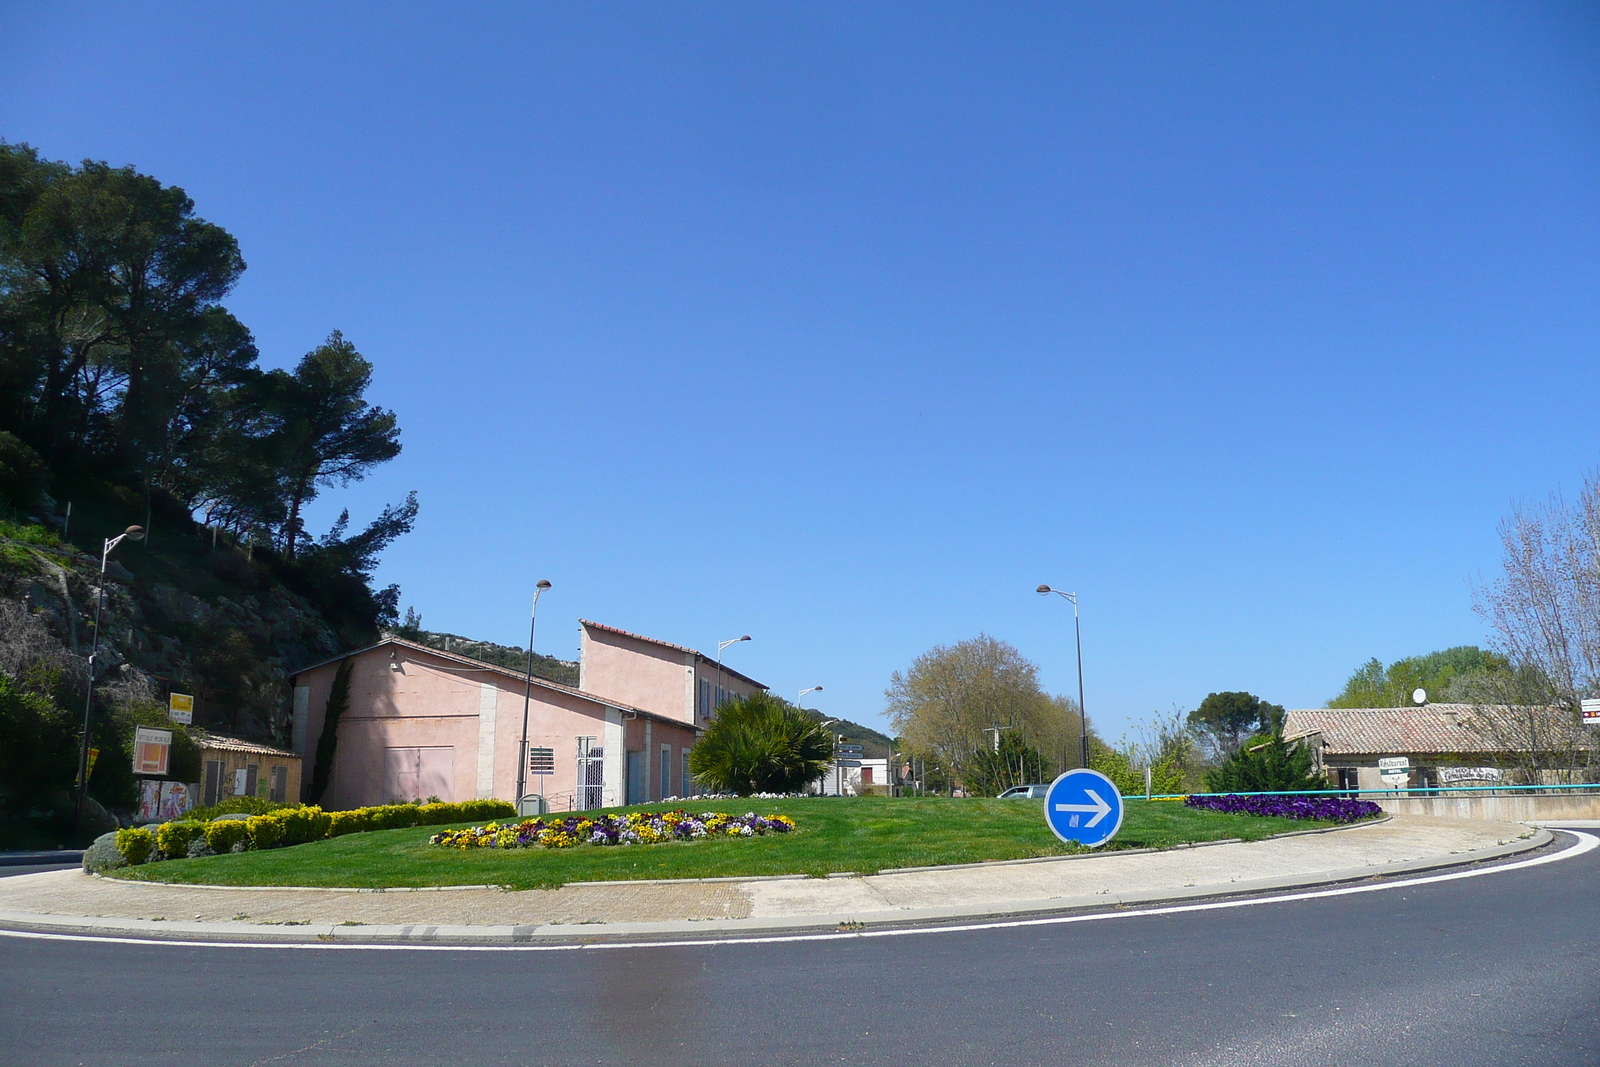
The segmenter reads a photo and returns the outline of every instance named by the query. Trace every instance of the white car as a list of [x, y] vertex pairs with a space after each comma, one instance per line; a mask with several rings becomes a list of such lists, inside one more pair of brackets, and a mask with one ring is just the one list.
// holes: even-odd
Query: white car
[[997, 799], [1042, 799], [1047, 795], [1049, 784], [1026, 784], [1012, 787], [999, 794]]

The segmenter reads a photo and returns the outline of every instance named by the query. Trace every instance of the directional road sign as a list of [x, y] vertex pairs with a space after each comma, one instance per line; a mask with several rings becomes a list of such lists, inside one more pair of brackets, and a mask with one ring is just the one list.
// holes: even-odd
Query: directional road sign
[[838, 744], [837, 751], [842, 754], [862, 754], [865, 748], [859, 744]]
[[1123, 818], [1123, 801], [1115, 785], [1104, 775], [1096, 771], [1081, 768], [1063, 773], [1052, 782], [1047, 792], [1044, 805], [1046, 822], [1053, 833], [1061, 840], [1095, 848], [1109, 841], [1119, 829]]

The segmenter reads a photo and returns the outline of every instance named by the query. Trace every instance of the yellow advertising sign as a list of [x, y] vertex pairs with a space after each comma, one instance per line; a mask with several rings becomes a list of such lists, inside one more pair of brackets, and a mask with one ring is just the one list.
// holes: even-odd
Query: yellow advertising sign
[[169, 719], [180, 724], [192, 724], [193, 712], [193, 696], [179, 693], [172, 693], [169, 697]]

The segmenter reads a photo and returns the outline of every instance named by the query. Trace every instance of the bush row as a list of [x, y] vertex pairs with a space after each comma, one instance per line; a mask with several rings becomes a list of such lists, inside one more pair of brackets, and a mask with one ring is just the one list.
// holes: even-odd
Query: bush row
[[115, 837], [116, 850], [128, 865], [213, 854], [285, 847], [352, 833], [512, 816], [516, 813], [513, 804], [498, 800], [476, 800], [458, 803], [394, 804], [328, 813], [315, 806], [288, 807], [257, 815], [232, 815], [205, 821], [191, 818], [167, 822], [153, 829], [146, 827], [117, 830]]

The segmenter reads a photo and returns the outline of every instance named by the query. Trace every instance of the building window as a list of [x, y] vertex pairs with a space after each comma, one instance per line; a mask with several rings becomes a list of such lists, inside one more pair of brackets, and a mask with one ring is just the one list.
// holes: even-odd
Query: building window
[[580, 810], [589, 810], [601, 807], [603, 803], [604, 769], [603, 764], [603, 747], [594, 744], [595, 737], [578, 737], [577, 742], [577, 786], [575, 796], [575, 809]]
[[285, 802], [287, 798], [287, 767], [280, 765], [272, 765], [271, 770], [269, 801], [274, 802]]

